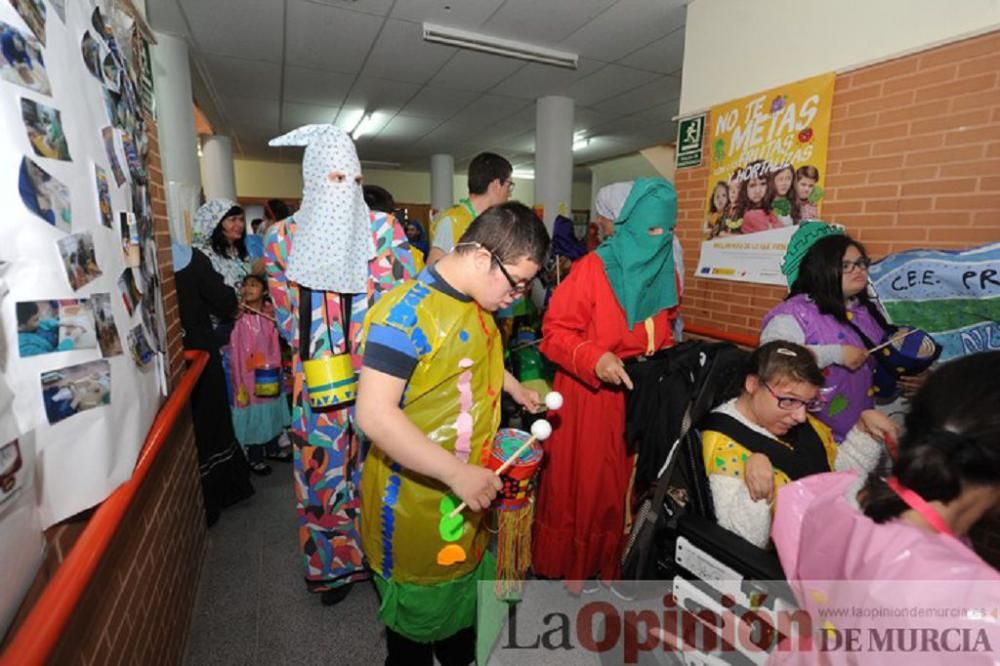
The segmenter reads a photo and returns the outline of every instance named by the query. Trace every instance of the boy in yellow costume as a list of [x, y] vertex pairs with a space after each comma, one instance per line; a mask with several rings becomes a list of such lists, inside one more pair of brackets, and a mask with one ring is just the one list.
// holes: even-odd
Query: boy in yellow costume
[[[356, 419], [373, 444], [362, 477], [362, 545], [381, 597], [380, 618], [387, 626], [388, 664], [432, 664], [435, 656], [443, 665], [471, 663], [474, 653], [477, 582], [492, 577], [494, 564], [486, 550], [489, 540], [482, 518], [502, 483], [485, 465], [500, 419], [501, 389], [528, 409], [538, 409], [539, 395], [521, 386], [503, 367], [500, 338], [491, 313], [523, 293], [547, 255], [549, 240], [544, 226], [527, 206], [511, 201], [488, 209], [475, 219], [454, 250], [416, 278], [390, 291], [370, 310], [365, 323], [364, 359], [358, 394]], [[463, 500], [470, 508], [452, 519], [447, 515]]]
[[425, 262], [430, 265], [452, 250], [477, 216], [488, 208], [508, 201], [514, 189], [512, 177], [513, 169], [509, 161], [497, 154], [485, 152], [476, 156], [470, 163], [468, 171], [468, 197], [461, 199], [459, 203], [443, 211], [431, 221], [430, 236], [431, 247]]

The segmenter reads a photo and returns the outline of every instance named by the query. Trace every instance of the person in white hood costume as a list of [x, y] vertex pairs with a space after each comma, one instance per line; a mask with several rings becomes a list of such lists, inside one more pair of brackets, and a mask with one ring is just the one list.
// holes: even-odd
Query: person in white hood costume
[[[354, 404], [318, 411], [310, 408], [301, 357], [318, 358], [350, 352], [356, 372], [362, 362], [357, 353], [363, 320], [368, 309], [382, 293], [416, 274], [404, 231], [390, 214], [369, 211], [363, 200], [360, 163], [351, 138], [334, 125], [307, 125], [271, 141], [272, 146], [305, 146], [303, 169], [303, 200], [299, 211], [272, 226], [265, 237], [265, 265], [279, 330], [293, 350], [294, 387], [291, 434], [300, 536], [307, 588], [322, 595], [323, 604], [333, 604], [345, 597], [352, 582], [369, 578], [362, 561], [357, 525], [359, 502], [356, 490], [361, 474], [361, 443], [353, 426]], [[301, 315], [308, 315], [309, 341], [300, 347]]]

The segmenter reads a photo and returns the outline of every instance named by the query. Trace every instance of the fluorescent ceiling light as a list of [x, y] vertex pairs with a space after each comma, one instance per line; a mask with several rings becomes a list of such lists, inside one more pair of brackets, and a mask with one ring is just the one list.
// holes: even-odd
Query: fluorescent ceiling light
[[363, 116], [362, 120], [358, 124], [351, 134], [352, 139], [356, 141], [362, 136], [371, 132], [374, 123], [375, 115], [374, 113], [370, 113]]
[[512, 171], [512, 178], [529, 179], [534, 180], [535, 174], [533, 169], [516, 169]]
[[366, 114], [364, 108], [356, 108], [349, 110], [343, 110], [338, 116], [335, 124], [348, 134], [353, 133], [356, 128], [360, 125]]
[[498, 38], [488, 35], [427, 23], [423, 23], [423, 39], [427, 41], [519, 59], [570, 69], [578, 69], [578, 54], [549, 49], [531, 44]]
[[401, 163], [397, 162], [374, 160], [361, 160], [361, 165], [373, 168], [392, 169], [397, 169], [401, 167]]

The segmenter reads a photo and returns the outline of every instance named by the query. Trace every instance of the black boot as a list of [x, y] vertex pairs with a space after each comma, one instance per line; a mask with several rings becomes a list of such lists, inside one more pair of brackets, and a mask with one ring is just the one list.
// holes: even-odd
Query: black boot
[[323, 591], [320, 596], [321, 598], [321, 603], [325, 606], [333, 606], [344, 600], [350, 593], [352, 586], [351, 584], [346, 584], [335, 588]]

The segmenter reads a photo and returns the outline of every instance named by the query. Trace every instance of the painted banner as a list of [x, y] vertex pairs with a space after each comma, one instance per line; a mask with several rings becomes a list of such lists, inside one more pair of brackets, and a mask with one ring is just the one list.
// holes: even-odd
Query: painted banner
[[942, 360], [990, 350], [1000, 350], [1000, 242], [963, 251], [917, 250], [891, 255], [871, 266], [869, 274], [882, 305], [894, 323], [918, 327], [930, 333], [943, 348]]
[[713, 107], [709, 114], [709, 177], [707, 185], [703, 245], [697, 276], [769, 284], [785, 284], [779, 269], [785, 246], [799, 221], [818, 219], [822, 196], [835, 74], [829, 73], [775, 88]]

